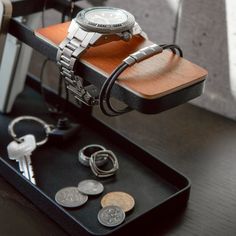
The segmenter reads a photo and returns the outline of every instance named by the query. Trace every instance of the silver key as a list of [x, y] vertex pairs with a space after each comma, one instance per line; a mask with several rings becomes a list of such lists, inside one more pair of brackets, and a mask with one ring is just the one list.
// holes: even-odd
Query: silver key
[[35, 181], [33, 169], [31, 161], [31, 156], [32, 152], [36, 149], [36, 141], [34, 136], [30, 134], [22, 137], [19, 139], [23, 141], [20, 143], [13, 141], [7, 146], [8, 155], [11, 160], [16, 160], [19, 164], [19, 168], [23, 175], [28, 179], [34, 184], [36, 184], [36, 181]]

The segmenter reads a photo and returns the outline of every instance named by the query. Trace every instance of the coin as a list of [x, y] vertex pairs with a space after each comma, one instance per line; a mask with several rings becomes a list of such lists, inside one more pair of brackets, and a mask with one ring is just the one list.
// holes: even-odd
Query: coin
[[98, 221], [103, 225], [109, 227], [114, 227], [120, 225], [125, 219], [125, 212], [120, 207], [116, 206], [108, 206], [101, 209], [98, 214]]
[[103, 192], [104, 188], [103, 184], [95, 180], [89, 180], [91, 179], [82, 181], [78, 184], [78, 188], [81, 193], [88, 195], [97, 195]]
[[133, 197], [127, 193], [123, 192], [111, 192], [107, 194], [102, 198], [101, 203], [102, 207], [107, 207], [105, 206], [113, 205], [121, 207], [124, 211], [125, 212], [127, 212], [134, 208], [135, 202], [135, 201]]
[[81, 206], [82, 205], [86, 203], [88, 199], [88, 196], [81, 193], [79, 191], [77, 187], [67, 187], [58, 191], [55, 196], [55, 201], [60, 205], [64, 207], [72, 208]]

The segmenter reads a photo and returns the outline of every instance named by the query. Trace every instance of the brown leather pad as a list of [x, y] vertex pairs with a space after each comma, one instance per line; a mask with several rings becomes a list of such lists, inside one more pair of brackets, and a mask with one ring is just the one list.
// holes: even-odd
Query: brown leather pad
[[[139, 63], [127, 69], [119, 78], [119, 85], [141, 97], [147, 99], [155, 99], [182, 89], [204, 80], [207, 74], [206, 70], [191, 62], [172, 53], [172, 52], [165, 50], [164, 52]], [[130, 42], [116, 41], [106, 44], [90, 48], [85, 54], [81, 56], [81, 62], [87, 66], [99, 72], [107, 77], [122, 61], [125, 58], [130, 54], [148, 45], [152, 44], [150, 40], [145, 40], [140, 37], [134, 37]], [[56, 46], [66, 37], [70, 22], [54, 25], [36, 30], [35, 34], [42, 39]]]

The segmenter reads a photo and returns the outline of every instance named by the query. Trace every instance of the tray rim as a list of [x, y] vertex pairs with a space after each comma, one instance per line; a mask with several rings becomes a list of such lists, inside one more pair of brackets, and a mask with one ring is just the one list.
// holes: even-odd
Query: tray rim
[[[170, 201], [174, 202], [174, 198], [184, 193], [188, 196], [184, 203], [187, 203], [190, 191], [191, 186], [190, 182], [182, 189], [173, 194], [145, 213], [136, 217], [129, 222], [125, 222], [119, 226], [115, 228], [110, 230], [107, 234], [102, 234], [93, 232], [88, 228], [83, 226], [77, 219], [67, 212], [64, 208], [60, 206], [38, 187], [34, 185], [17, 171], [15, 168], [1, 157], [0, 158], [0, 166], [1, 176], [9, 183], [14, 187], [25, 197], [38, 209], [45, 214], [52, 220], [57, 223], [58, 226], [71, 235], [75, 235], [73, 228], [71, 233], [67, 226], [62, 226], [63, 219], [55, 219], [55, 214], [52, 212], [48, 212], [46, 211], [52, 207], [57, 208], [61, 214], [57, 218], [62, 216], [62, 213], [66, 215], [65, 217], [68, 217], [72, 225], [77, 225], [76, 230], [81, 229], [80, 233], [83, 235], [97, 236], [101, 236], [112, 235], [127, 226], [149, 214], [149, 212], [154, 211], [158, 211], [157, 208], [161, 207], [165, 204], [169, 203]], [[42, 200], [37, 198], [33, 200], [31, 196], [29, 196], [29, 190], [32, 190], [30, 195], [34, 195], [36, 193], [40, 194], [40, 196], [47, 200], [51, 206], [44, 206], [43, 207], [44, 203], [40, 203]], [[23, 190], [22, 188], [22, 184], [17, 181], [24, 182]], [[19, 180], [14, 182], [14, 179]], [[15, 178], [9, 178], [13, 176]], [[26, 187], [24, 186], [29, 185]]]

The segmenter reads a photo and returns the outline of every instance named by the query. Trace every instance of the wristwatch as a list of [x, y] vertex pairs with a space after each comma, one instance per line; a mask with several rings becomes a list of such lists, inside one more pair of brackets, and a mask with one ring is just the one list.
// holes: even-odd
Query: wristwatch
[[144, 33], [132, 14], [122, 9], [111, 7], [95, 7], [81, 10], [72, 21], [69, 27], [68, 34], [59, 46], [57, 56], [57, 62], [59, 66], [62, 79], [64, 79], [67, 85], [68, 90], [70, 90], [78, 101], [82, 102], [90, 106], [98, 104], [98, 100], [92, 95], [86, 89], [83, 85], [83, 79], [76, 74], [76, 66], [79, 58], [90, 46], [96, 46], [119, 40], [129, 41], [133, 36], [138, 35], [142, 37], [147, 38], [146, 34]]

